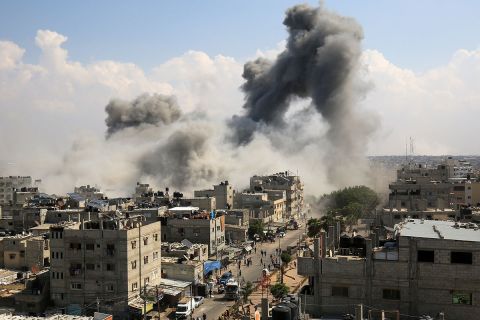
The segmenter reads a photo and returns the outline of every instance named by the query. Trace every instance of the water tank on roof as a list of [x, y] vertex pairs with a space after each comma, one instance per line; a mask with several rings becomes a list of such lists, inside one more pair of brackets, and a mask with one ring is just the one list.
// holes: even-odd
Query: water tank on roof
[[362, 236], [358, 235], [353, 238], [353, 247], [358, 248], [364, 248], [365, 246], [365, 240]]
[[342, 248], [349, 248], [353, 246], [353, 242], [351, 237], [345, 234], [341, 236], [340, 239], [339, 247]]
[[280, 304], [279, 304], [272, 309], [272, 320], [293, 320], [291, 316], [291, 310], [288, 306]]

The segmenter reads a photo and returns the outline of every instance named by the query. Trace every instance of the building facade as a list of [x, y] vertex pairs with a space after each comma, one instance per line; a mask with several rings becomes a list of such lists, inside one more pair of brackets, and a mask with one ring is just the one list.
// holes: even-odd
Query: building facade
[[343, 248], [340, 240], [340, 248], [330, 253], [323, 244], [328, 243], [324, 234], [314, 242], [314, 251], [312, 257], [298, 257], [298, 273], [309, 277], [310, 291], [307, 297], [307, 312], [313, 315], [327, 314], [336, 315], [349, 312], [345, 306], [353, 306], [361, 303], [380, 310], [399, 310], [401, 314], [413, 316], [426, 315], [436, 316], [442, 311], [447, 319], [465, 320], [480, 312], [480, 229], [474, 224], [460, 224], [452, 222], [410, 219], [396, 226], [395, 237], [381, 247], [377, 247], [375, 237], [365, 240], [362, 254], [352, 254], [352, 248]]
[[51, 227], [51, 298], [55, 305], [66, 308], [92, 306], [96, 307], [97, 297], [100, 302], [101, 310], [123, 318], [127, 317], [130, 302], [138, 298], [140, 293], [151, 287], [159, 284], [161, 277], [161, 230], [160, 222], [147, 223], [142, 216], [125, 218], [109, 219], [98, 221], [85, 221], [78, 223], [63, 223]]

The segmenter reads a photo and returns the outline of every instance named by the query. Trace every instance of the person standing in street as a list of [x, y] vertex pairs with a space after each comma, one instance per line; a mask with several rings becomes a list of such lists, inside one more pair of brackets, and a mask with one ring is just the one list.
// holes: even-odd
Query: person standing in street
[[202, 318], [203, 316], [203, 320], [206, 320], [207, 318], [207, 316], [204, 312]]

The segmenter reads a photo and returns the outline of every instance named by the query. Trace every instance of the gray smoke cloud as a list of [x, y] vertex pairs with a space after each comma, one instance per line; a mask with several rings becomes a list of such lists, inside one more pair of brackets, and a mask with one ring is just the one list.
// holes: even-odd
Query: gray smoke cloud
[[330, 180], [334, 180], [340, 184], [344, 184], [350, 179], [348, 175], [355, 169], [356, 164], [364, 155], [369, 137], [373, 131], [374, 124], [367, 114], [360, 114], [354, 107], [360, 98], [364, 96], [367, 86], [361, 83], [357, 77], [361, 52], [362, 29], [356, 21], [325, 10], [322, 6], [316, 9], [304, 4], [295, 6], [287, 10], [284, 22], [289, 34], [286, 48], [273, 62], [262, 58], [244, 64], [243, 76], [246, 81], [242, 87], [246, 97], [244, 115], [231, 117], [230, 123], [234, 131], [230, 139], [237, 145], [246, 145], [254, 139], [254, 134], [265, 128], [283, 130], [288, 125], [285, 116], [293, 99], [300, 98], [310, 98], [314, 109], [321, 115], [328, 125], [328, 129], [325, 135], [328, 144], [320, 146], [327, 150], [324, 160]]
[[181, 111], [174, 96], [169, 96], [158, 94], [149, 95], [144, 94], [131, 101], [126, 101], [117, 99], [111, 100], [105, 108], [107, 115], [106, 121], [107, 129], [107, 138], [119, 131], [131, 127], [138, 127], [145, 124], [156, 125], [163, 124], [168, 125], [178, 120], [181, 115]]
[[153, 150], [143, 155], [139, 162], [140, 171], [145, 175], [154, 177], [160, 183], [182, 190], [186, 187], [189, 186], [210, 182], [216, 177], [219, 166], [208, 158], [209, 147], [208, 143], [209, 137], [204, 129], [198, 128], [193, 125], [186, 129], [180, 129], [174, 132], [162, 143]]

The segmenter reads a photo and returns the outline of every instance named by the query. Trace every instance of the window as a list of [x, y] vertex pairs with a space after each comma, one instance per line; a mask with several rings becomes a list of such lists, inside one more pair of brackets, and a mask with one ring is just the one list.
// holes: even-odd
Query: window
[[132, 249], [136, 249], [136, 241], [131, 241], [131, 245]]
[[82, 284], [80, 283], [76, 283], [72, 282], [71, 285], [71, 289], [74, 290], [81, 290], [82, 288]]
[[332, 287], [332, 296], [347, 297], [349, 296], [349, 292], [348, 287]]
[[138, 287], [137, 282], [133, 283], [132, 284], [132, 291], [134, 291], [138, 289]]
[[95, 270], [95, 264], [89, 263], [86, 264], [86, 269], [89, 270]]
[[113, 256], [115, 253], [115, 246], [112, 244], [107, 244], [107, 248], [106, 250], [107, 256]]
[[144, 256], [144, 264], [148, 264], [148, 256]]
[[158, 234], [154, 234], [153, 237], [154, 241], [158, 241]]
[[153, 260], [159, 259], [158, 258], [158, 252], [153, 252]]
[[400, 290], [396, 289], [383, 289], [383, 299], [392, 300], [400, 300]]
[[105, 290], [108, 292], [113, 292], [114, 290], [114, 285], [112, 284], [108, 284], [105, 286]]
[[144, 285], [147, 285], [148, 284], [150, 280], [149, 277], [145, 277], [147, 278], [144, 278]]
[[70, 249], [80, 250], [81, 248], [81, 244], [79, 243], [70, 243]]
[[131, 265], [132, 269], [136, 269], [136, 264], [137, 266], [136, 261], [136, 260], [132, 261], [131, 260]]
[[16, 254], [9, 254], [9, 258], [12, 260], [16, 258]]
[[86, 250], [94, 250], [94, 246], [95, 247], [93, 243], [89, 243], [87, 244], [86, 245]]
[[420, 262], [428, 262], [433, 263], [434, 261], [434, 251], [432, 250], [418, 250], [417, 253], [417, 261]]
[[109, 263], [107, 264], [106, 265], [106, 270], [109, 271], [115, 271], [115, 264], [111, 264]]
[[394, 219], [398, 219], [396, 220], [401, 219], [401, 216], [399, 214], [395, 214], [397, 215], [394, 215]]
[[451, 263], [466, 264], [472, 264], [472, 253], [470, 252], [456, 252], [452, 251], [451, 254]]
[[143, 239], [144, 245], [148, 245], [148, 237], [144, 237]]
[[452, 302], [453, 304], [457, 304], [472, 305], [472, 293], [454, 291], [452, 295]]
[[25, 257], [25, 252], [26, 251], [22, 250], [20, 252], [20, 257]]

